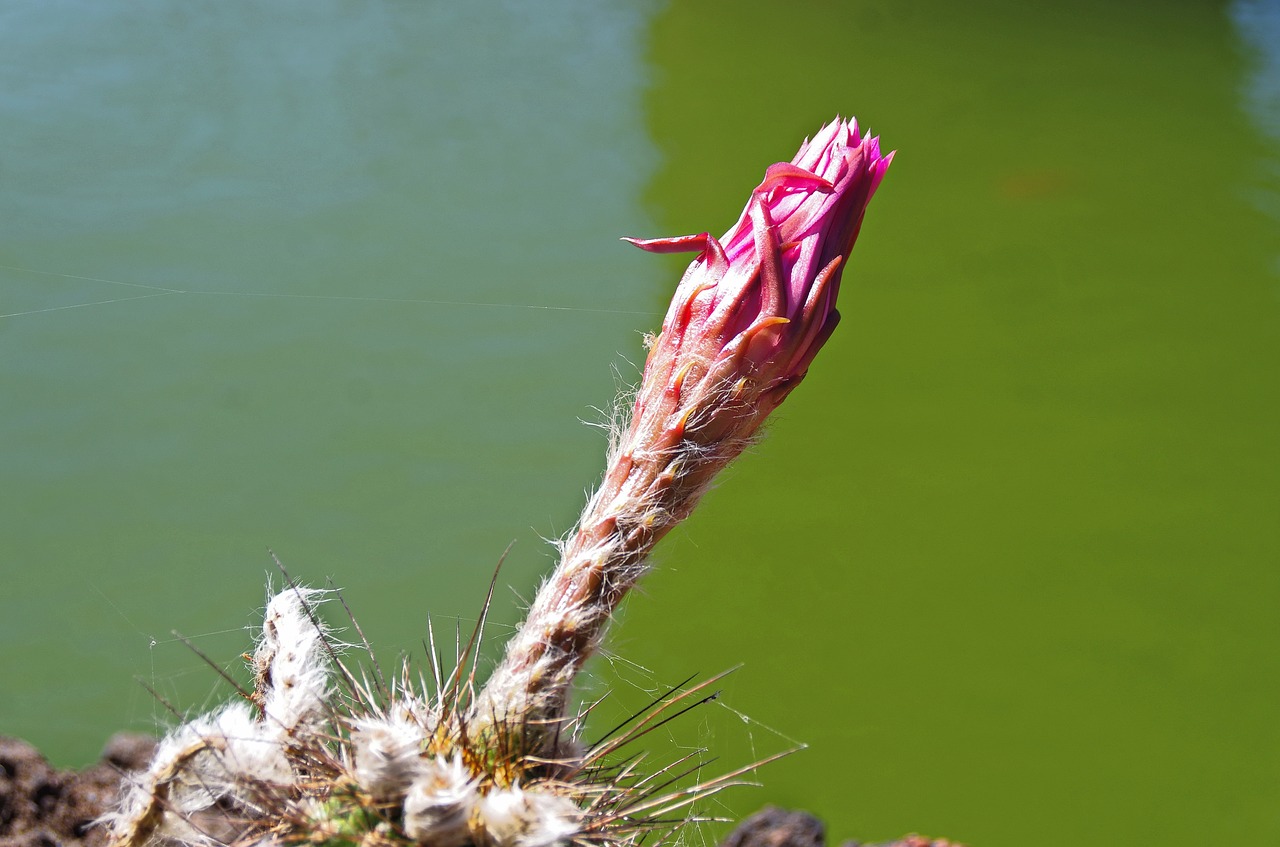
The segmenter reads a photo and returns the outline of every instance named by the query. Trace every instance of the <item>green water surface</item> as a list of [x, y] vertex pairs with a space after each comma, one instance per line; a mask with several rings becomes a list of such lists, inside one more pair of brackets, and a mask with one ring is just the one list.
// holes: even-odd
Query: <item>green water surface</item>
[[658, 552], [656, 570], [629, 604], [590, 686], [642, 701], [646, 689], [743, 664], [714, 703], [652, 742], [661, 749], [706, 745], [724, 770], [803, 742], [808, 749], [758, 771], [763, 788], [728, 791], [702, 811], [736, 818], [768, 802], [807, 808], [826, 818], [833, 838], [884, 839], [915, 829], [980, 845], [1218, 844], [1280, 840], [1280, 480], [1280, 3], [668, 2], [107, 3], [18, 0], [0, 13], [0, 732], [30, 738], [61, 765], [86, 763], [116, 729], [161, 729], [170, 717], [143, 684], [188, 711], [230, 696], [226, 686], [171, 633], [178, 629], [215, 661], [237, 669], [277, 553], [295, 577], [338, 585], [382, 657], [420, 653], [428, 613], [445, 632], [472, 625], [496, 560], [512, 540], [490, 626], [492, 656], [553, 559], [545, 539], [567, 531], [602, 466], [604, 411], [636, 372], [681, 267], [623, 246], [616, 238], [726, 230], [764, 170], [837, 113], [857, 116], [899, 154], [871, 208], [841, 294], [842, 326], [769, 432]]

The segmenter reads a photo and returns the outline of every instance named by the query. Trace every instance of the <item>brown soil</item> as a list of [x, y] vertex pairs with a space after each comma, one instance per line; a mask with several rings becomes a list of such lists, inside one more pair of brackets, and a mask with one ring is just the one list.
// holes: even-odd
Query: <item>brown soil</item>
[[53, 768], [34, 746], [18, 739], [0, 736], [0, 847], [80, 847], [105, 847], [106, 835], [103, 827], [94, 825], [95, 820], [114, 807], [123, 773], [146, 767], [155, 746], [155, 740], [145, 735], [120, 733], [109, 740], [99, 762], [81, 771], [60, 771]]

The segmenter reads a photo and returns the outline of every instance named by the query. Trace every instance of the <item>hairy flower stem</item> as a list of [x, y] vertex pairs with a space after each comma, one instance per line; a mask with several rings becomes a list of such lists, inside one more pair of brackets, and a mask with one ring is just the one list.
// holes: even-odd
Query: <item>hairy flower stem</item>
[[836, 120], [804, 144], [792, 162], [770, 165], [736, 225], [720, 241], [707, 234], [631, 243], [654, 252], [698, 251], [674, 295], [660, 334], [652, 344], [627, 430], [611, 451], [605, 478], [586, 508], [576, 531], [562, 546], [559, 565], [537, 594], [527, 618], [468, 716], [474, 733], [519, 731], [527, 748], [551, 757], [558, 754], [572, 681], [599, 643], [614, 609], [643, 573], [653, 545], [690, 513], [717, 473], [744, 450], [766, 418], [798, 383], [840, 319], [835, 304], [841, 275], [860, 228], [865, 209], [893, 157], [881, 155], [877, 138], [859, 136], [856, 123]]
[[[663, 536], [690, 513], [715, 474], [742, 451], [748, 439], [704, 439], [709, 428], [690, 421], [663, 432], [667, 444], [653, 445], [650, 438], [639, 437], [649, 424], [641, 398], [626, 438], [613, 452], [603, 484], [587, 505], [575, 533], [563, 544], [560, 564], [535, 597], [524, 625], [508, 645], [505, 658], [491, 678], [477, 704], [476, 719], [481, 726], [491, 721], [522, 724], [550, 740], [558, 736], [573, 678], [598, 645], [613, 611], [647, 568], [648, 554]], [[724, 395], [725, 406], [735, 402], [731, 390]]]

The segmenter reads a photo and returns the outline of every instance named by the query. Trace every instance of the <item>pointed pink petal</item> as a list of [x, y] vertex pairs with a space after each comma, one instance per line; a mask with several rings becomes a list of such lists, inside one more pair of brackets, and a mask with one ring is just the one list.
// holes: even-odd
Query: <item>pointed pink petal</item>
[[709, 232], [695, 235], [649, 239], [638, 239], [626, 237], [620, 239], [646, 251], [656, 253], [671, 253], [701, 251], [706, 249]]

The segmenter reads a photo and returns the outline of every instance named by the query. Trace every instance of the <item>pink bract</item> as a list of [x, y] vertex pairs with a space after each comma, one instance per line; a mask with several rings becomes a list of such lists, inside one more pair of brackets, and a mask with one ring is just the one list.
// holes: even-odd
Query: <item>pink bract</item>
[[674, 238], [628, 241], [651, 252], [701, 251], [682, 279], [646, 365], [645, 388], [663, 370], [682, 374], [679, 384], [709, 376], [730, 379], [745, 377], [756, 383], [760, 392], [757, 424], [798, 383], [840, 319], [835, 304], [844, 265], [860, 230], [865, 210], [894, 156], [881, 154], [878, 137], [860, 136], [856, 121], [835, 120], [805, 143], [791, 162], [770, 165], [736, 224], [719, 241], [707, 234]]

